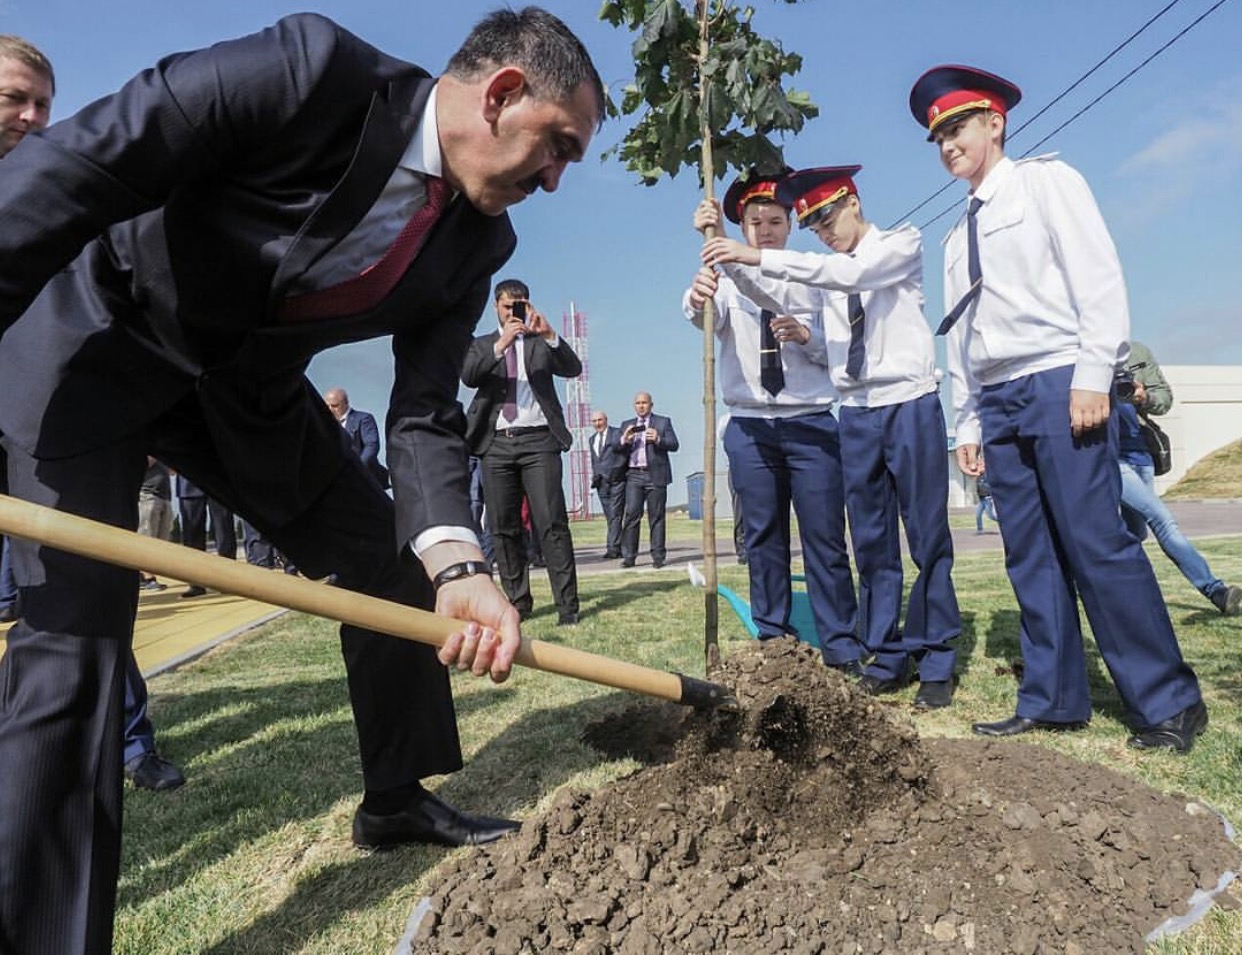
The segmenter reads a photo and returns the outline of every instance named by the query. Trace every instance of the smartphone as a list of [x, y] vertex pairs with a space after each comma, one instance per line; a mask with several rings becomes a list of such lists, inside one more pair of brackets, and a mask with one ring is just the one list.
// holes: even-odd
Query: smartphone
[[513, 316], [525, 322], [527, 318], [527, 309], [528, 303], [523, 300], [512, 303], [511, 310]]

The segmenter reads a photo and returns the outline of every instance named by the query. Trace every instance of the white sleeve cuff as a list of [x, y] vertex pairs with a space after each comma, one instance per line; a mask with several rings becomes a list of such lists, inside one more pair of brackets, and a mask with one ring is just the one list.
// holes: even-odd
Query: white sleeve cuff
[[421, 560], [423, 553], [428, 549], [436, 544], [448, 541], [467, 543], [472, 544], [477, 547], [481, 547], [477, 534], [471, 528], [458, 526], [439, 526], [426, 529], [416, 536], [410, 543], [415, 555]]

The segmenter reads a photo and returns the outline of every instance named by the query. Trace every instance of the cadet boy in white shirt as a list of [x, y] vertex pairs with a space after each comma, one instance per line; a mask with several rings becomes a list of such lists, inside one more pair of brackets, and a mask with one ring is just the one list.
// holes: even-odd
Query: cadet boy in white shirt
[[[709, 297], [715, 304], [715, 332], [720, 342], [720, 389], [730, 412], [723, 439], [734, 487], [741, 501], [750, 579], [751, 612], [762, 638], [790, 634], [790, 505], [797, 511], [809, 597], [824, 663], [858, 677], [863, 648], [855, 636], [857, 604], [845, 540], [844, 494], [838, 424], [831, 410], [838, 397], [828, 374], [823, 327], [817, 314], [801, 320], [762, 309], [741, 295], [728, 278], [702, 268], [683, 297], [683, 314], [701, 329], [704, 305]], [[782, 249], [790, 233], [790, 208], [774, 199], [778, 176], [763, 176], [754, 172], [735, 181], [725, 193], [724, 209], [727, 219], [741, 226], [748, 242], [759, 248]], [[721, 224], [717, 204], [705, 200], [696, 211], [693, 224], [700, 231]]]
[[970, 67], [941, 66], [924, 73], [910, 92], [910, 111], [929, 132], [949, 173], [970, 183], [967, 212], [945, 239], [945, 287], [947, 350], [954, 391], [958, 463], [965, 474], [978, 474], [982, 444], [1005, 543], [1006, 565], [1022, 615], [1021, 640], [1025, 665], [1014, 717], [997, 722], [974, 724], [979, 735], [1007, 736], [1039, 729], [1079, 729], [1092, 714], [1076, 596], [1081, 596], [1095, 639], [1127, 711], [1131, 747], [1188, 751], [1209, 722], [1194, 671], [1184, 662], [1150, 563], [1121, 520], [1117, 422], [1111, 403], [1114, 372], [1128, 354], [1129, 320], [1125, 287], [1116, 251], [1090, 190], [1077, 171], [1048, 155], [1014, 163], [1003, 154], [1007, 115], [1022, 95], [1008, 80]]
[[[923, 311], [921, 235], [912, 225], [883, 231], [865, 220], [854, 180], [860, 165], [813, 168], [790, 174], [777, 187], [776, 200], [791, 204], [802, 228], [811, 228], [837, 255], [748, 247], [721, 237], [703, 247], [705, 264], [722, 267], [742, 293], [761, 305], [794, 312], [823, 314], [832, 381], [841, 395], [840, 434], [847, 507], [860, 585], [860, 634], [872, 656], [860, 685], [876, 694], [900, 690], [910, 681], [909, 660], [915, 660], [920, 680], [915, 706], [936, 709], [951, 704], [956, 653], [952, 645], [962, 629], [952, 578], [953, 549], [947, 514], [948, 469], [944, 417], [938, 395], [933, 341]], [[903, 592], [903, 567], [898, 532], [899, 513], [904, 522], [912, 559], [920, 571], [911, 591], [904, 632], [899, 629]]]

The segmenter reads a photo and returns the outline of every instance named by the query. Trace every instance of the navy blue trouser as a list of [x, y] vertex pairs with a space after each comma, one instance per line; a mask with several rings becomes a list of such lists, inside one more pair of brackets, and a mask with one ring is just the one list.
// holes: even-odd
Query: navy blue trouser
[[858, 660], [863, 650], [854, 633], [857, 604], [845, 540], [844, 498], [838, 425], [830, 411], [785, 418], [731, 417], [723, 436], [733, 484], [741, 501], [749, 566], [752, 617], [762, 636], [780, 636], [790, 632], [790, 504], [797, 514], [809, 597], [824, 660], [833, 666]]
[[[950, 642], [960, 635], [961, 620], [952, 580], [953, 550], [947, 514], [948, 460], [943, 410], [935, 392], [905, 402], [876, 408], [844, 407], [840, 409], [841, 456], [847, 509], [859, 582], [859, 636], [873, 657], [866, 672], [885, 681], [905, 674], [910, 656], [916, 661], [921, 681], [951, 680], [957, 655]], [[904, 524], [910, 555], [919, 572], [911, 589], [903, 636], [898, 632], [903, 596], [903, 570], [898, 525], [898, 514]]]
[[1001, 523], [1008, 573], [1021, 610], [1024, 671], [1016, 707], [1017, 716], [1054, 721], [1084, 721], [1092, 714], [1077, 599], [1080, 595], [1097, 644], [1134, 727], [1154, 726], [1201, 700], [1196, 675], [1183, 660], [1161, 592], [1142, 546], [1126, 528], [1121, 516], [1116, 413], [1106, 425], [1076, 440], [1070, 433], [1069, 400], [1071, 365], [982, 388], [979, 406], [987, 469]]

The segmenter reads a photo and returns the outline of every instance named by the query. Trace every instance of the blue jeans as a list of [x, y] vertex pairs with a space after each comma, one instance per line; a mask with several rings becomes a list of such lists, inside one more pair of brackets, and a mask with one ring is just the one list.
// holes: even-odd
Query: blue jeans
[[982, 533], [984, 529], [983, 518], [985, 512], [992, 521], [998, 522], [993, 499], [990, 496], [985, 498], [981, 498], [978, 503], [976, 509], [975, 516], [977, 532]]
[[1164, 553], [1203, 595], [1209, 597], [1226, 584], [1213, 575], [1206, 561], [1181, 531], [1174, 516], [1154, 490], [1154, 468], [1120, 461], [1122, 514], [1128, 528], [1140, 541], [1145, 540], [1149, 526]]

